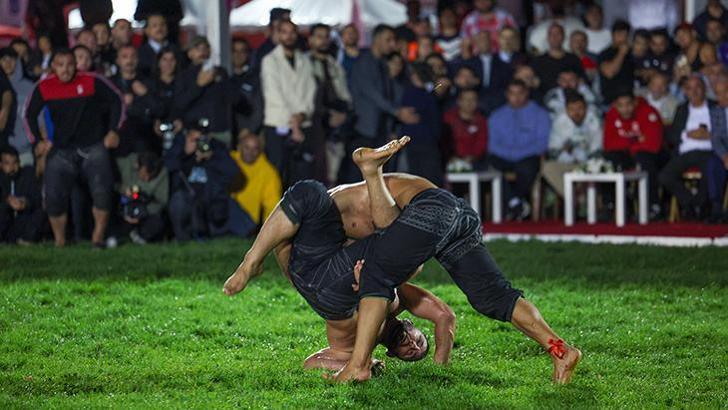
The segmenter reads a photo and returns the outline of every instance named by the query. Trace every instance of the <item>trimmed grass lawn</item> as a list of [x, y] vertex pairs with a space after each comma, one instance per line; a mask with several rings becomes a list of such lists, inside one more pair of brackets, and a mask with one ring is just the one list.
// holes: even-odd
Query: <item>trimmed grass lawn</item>
[[[78, 407], [187, 408], [428, 408], [700, 407], [727, 407], [728, 399], [728, 251], [718, 248], [684, 249], [630, 246], [493, 242], [487, 245], [514, 285], [524, 291], [560, 335], [581, 348], [585, 356], [570, 386], [552, 386], [549, 356], [511, 326], [479, 316], [437, 263], [430, 263], [416, 281], [449, 303], [459, 317], [452, 365], [444, 369], [433, 364], [430, 357], [416, 364], [387, 359], [385, 374], [363, 385], [335, 385], [321, 378], [322, 371], [304, 371], [301, 364], [306, 356], [326, 345], [324, 325], [269, 260], [265, 274], [253, 281], [243, 293], [232, 299], [221, 294], [222, 284], [239, 262], [249, 243], [233, 240], [180, 245], [128, 246], [106, 251], [93, 251], [87, 243], [59, 250], [50, 247], [0, 247], [0, 408]], [[431, 326], [415, 320], [431, 336]], [[381, 346], [374, 355], [384, 358]]]

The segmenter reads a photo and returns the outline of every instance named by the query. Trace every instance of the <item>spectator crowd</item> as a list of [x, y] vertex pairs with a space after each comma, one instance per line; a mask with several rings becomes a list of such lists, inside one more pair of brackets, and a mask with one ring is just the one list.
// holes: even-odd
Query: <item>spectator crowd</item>
[[[134, 46], [132, 24], [126, 20], [96, 24], [76, 32], [72, 49], [54, 48], [51, 36], [37, 32], [32, 41], [18, 37], [0, 52], [0, 241], [23, 244], [52, 237], [57, 246], [90, 238], [94, 247], [112, 246], [119, 237], [141, 244], [171, 238], [181, 241], [231, 235], [250, 237], [275, 206], [285, 188], [299, 180], [313, 178], [332, 185], [359, 181], [361, 177], [350, 158], [356, 147], [380, 145], [399, 134], [413, 137], [406, 150], [387, 165], [389, 169], [423, 176], [440, 186], [447, 186], [446, 172], [495, 169], [508, 174], [504, 200], [509, 220], [523, 220], [532, 213], [531, 192], [540, 177], [556, 198], [563, 196], [563, 175], [600, 158], [616, 171], [639, 169], [648, 173], [650, 219], [666, 219], [671, 202], [677, 203], [681, 219], [725, 223], [724, 200], [728, 168], [728, 12], [718, 0], [712, 0], [693, 22], [675, 23], [669, 13], [642, 20], [639, 27], [619, 18], [606, 28], [603, 8], [595, 2], [552, 3], [533, 25], [526, 27], [493, 0], [442, 2], [435, 16], [422, 15], [417, 1], [407, 1], [408, 21], [400, 27], [380, 25], [363, 34], [353, 24], [336, 29], [320, 23], [303, 29], [292, 22], [289, 9], [272, 9], [266, 40], [257, 48], [238, 36], [231, 41], [231, 71], [210, 63], [211, 46], [205, 37], [171, 38], [166, 15], [146, 14], [141, 45]], [[613, 193], [603, 192], [603, 209], [614, 209]], [[685, 183], [685, 173], [699, 174], [700, 180], [692, 186]], [[360, 48], [360, 36], [371, 38], [368, 48]]]

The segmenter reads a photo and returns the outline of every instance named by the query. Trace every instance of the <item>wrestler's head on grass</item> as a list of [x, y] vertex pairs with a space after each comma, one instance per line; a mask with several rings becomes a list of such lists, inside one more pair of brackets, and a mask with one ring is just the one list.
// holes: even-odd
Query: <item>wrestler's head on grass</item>
[[416, 328], [411, 321], [407, 319], [401, 320], [394, 318], [387, 320], [382, 339], [388, 350], [387, 355], [391, 357], [396, 357], [404, 361], [418, 361], [422, 359], [427, 355], [429, 348], [429, 344], [427, 338], [420, 329]]

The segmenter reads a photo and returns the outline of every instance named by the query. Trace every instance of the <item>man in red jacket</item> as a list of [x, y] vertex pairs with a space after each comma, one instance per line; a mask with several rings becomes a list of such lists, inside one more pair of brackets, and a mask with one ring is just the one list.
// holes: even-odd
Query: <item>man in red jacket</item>
[[487, 145], [487, 138], [488, 132], [486, 119], [478, 110], [478, 91], [474, 89], [464, 89], [459, 92], [457, 99], [457, 106], [445, 113], [444, 118], [444, 123], [447, 127], [452, 138], [454, 152], [452, 156], [466, 161], [472, 165], [474, 169], [484, 169]]
[[[28, 98], [24, 115], [29, 137], [36, 146], [36, 152], [47, 157], [44, 178], [45, 202], [56, 245], [60, 247], [65, 245], [65, 230], [67, 222], [67, 211], [70, 193], [75, 181], [86, 181], [93, 201], [94, 228], [91, 241], [95, 247], [102, 247], [112, 205], [113, 178], [111, 161], [108, 151], [120, 145], [118, 131], [124, 119], [124, 108], [121, 97], [105, 78], [89, 73], [76, 72], [74, 55], [68, 49], [55, 52], [51, 62], [53, 73], [39, 82]], [[53, 127], [52, 135], [41, 135], [38, 117], [44, 107], [48, 109]]]
[[660, 214], [660, 208], [658, 196], [658, 178], [660, 158], [659, 153], [661, 149], [663, 140], [663, 127], [659, 112], [642, 98], [636, 98], [630, 89], [626, 89], [618, 94], [605, 119], [603, 149], [605, 158], [614, 164], [615, 168], [619, 170], [626, 170], [631, 169], [638, 165], [640, 169], [648, 173], [650, 210], [650, 219], [658, 218]]

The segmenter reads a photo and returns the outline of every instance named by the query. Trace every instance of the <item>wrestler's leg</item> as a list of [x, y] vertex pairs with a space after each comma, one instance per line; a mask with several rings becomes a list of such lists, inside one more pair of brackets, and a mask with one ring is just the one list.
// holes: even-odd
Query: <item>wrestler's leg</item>
[[360, 148], [353, 152], [353, 160], [359, 168], [367, 185], [370, 201], [371, 213], [374, 224], [377, 228], [384, 228], [390, 225], [399, 215], [400, 211], [395, 201], [386, 186], [383, 175], [383, 166], [393, 155], [404, 147], [409, 142], [410, 138], [406, 136], [377, 148]]
[[550, 327], [543, 318], [537, 308], [530, 302], [523, 298], [521, 292], [512, 288], [510, 283], [504, 276], [485, 247], [481, 244], [463, 256], [453, 263], [444, 263], [451, 276], [460, 289], [465, 293], [472, 307], [480, 313], [493, 319], [510, 322], [523, 333], [538, 343], [551, 354], [554, 368], [553, 381], [559, 383], [568, 383], [574, 369], [581, 357], [581, 352], [576, 348], [565, 343]]
[[226, 281], [223, 290], [228, 296], [232, 296], [244, 289], [250, 279], [261, 272], [264, 259], [269, 252], [285, 241], [292, 238], [297, 232], [299, 225], [294, 224], [280, 208], [278, 204], [274, 210], [263, 225], [252, 246], [246, 254], [242, 262], [236, 270]]

